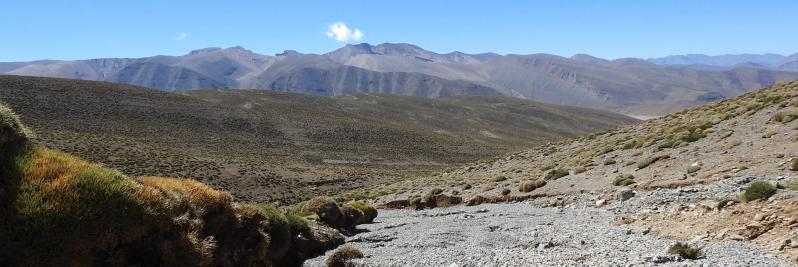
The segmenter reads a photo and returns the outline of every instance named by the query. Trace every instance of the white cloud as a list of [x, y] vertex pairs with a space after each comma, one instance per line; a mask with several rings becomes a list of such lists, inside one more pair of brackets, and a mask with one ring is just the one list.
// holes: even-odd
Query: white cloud
[[329, 25], [326, 34], [329, 37], [342, 42], [356, 41], [361, 40], [365, 35], [358, 29], [352, 28], [351, 30], [344, 22], [337, 22]]
[[175, 40], [179, 40], [178, 41], [186, 39], [188, 36], [188, 34], [184, 32], [182, 32], [178, 34], [176, 38], [175, 36]]

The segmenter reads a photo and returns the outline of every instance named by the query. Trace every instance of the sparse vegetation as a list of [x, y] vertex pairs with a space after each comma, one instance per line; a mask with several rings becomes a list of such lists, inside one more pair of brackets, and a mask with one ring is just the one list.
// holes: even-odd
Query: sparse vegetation
[[779, 112], [772, 116], [770, 120], [774, 122], [784, 123], [785, 124], [791, 122], [796, 119], [798, 119], [798, 111], [794, 110], [785, 110], [787, 111], [783, 111]]
[[698, 248], [693, 248], [688, 245], [683, 243], [678, 242], [671, 246], [668, 250], [668, 254], [678, 255], [685, 259], [689, 259], [694, 260], [700, 258], [703, 254], [702, 250]]
[[751, 184], [745, 191], [741, 197], [742, 200], [747, 202], [756, 200], [761, 199], [766, 199], [775, 194], [777, 190], [776, 186], [775, 186], [769, 182], [765, 181], [758, 181]]

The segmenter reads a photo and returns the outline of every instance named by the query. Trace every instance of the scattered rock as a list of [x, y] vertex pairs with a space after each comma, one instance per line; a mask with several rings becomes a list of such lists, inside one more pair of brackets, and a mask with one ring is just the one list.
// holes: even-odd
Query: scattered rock
[[630, 199], [635, 196], [635, 192], [632, 190], [628, 188], [622, 188], [624, 189], [620, 189], [616, 194], [616, 199], [618, 199], [620, 201], [625, 201]]

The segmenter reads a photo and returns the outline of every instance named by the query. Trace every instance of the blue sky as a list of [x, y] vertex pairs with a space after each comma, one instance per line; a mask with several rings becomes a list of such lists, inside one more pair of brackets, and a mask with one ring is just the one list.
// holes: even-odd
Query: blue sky
[[[348, 42], [361, 43], [406, 42], [437, 52], [461, 51], [470, 53], [489, 52], [522, 54], [547, 53], [568, 56], [579, 52], [605, 58], [634, 57], [655, 57], [674, 54], [697, 53], [714, 54], [737, 53], [773, 53], [790, 54], [798, 52], [798, 1], [735, 1], [731, 0], [675, 1], [418, 1], [411, 0], [395, 1], [133, 1], [18, 1], [0, 0], [0, 61], [19, 61], [39, 59], [81, 59], [103, 57], [139, 57], [155, 55], [180, 55], [197, 48], [241, 46], [259, 53], [272, 54], [289, 49], [307, 53], [323, 53], [337, 48]], [[345, 23], [351, 34], [328, 35], [329, 26], [337, 22]]]

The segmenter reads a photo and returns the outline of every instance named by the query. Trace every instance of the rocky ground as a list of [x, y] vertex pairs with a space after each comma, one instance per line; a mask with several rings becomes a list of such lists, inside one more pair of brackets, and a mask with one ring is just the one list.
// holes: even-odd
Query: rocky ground
[[[681, 188], [640, 191], [623, 188], [610, 192], [588, 192], [584, 194], [542, 198], [511, 204], [487, 204], [469, 207], [463, 206], [418, 211], [408, 210], [381, 210], [375, 224], [363, 225], [363, 232], [348, 238], [347, 242], [361, 249], [366, 257], [355, 262], [370, 266], [589, 266], [649, 266], [653, 265], [676, 266], [793, 266], [786, 256], [793, 247], [770, 248], [767, 244], [786, 243], [778, 239], [791, 239], [795, 234], [788, 225], [792, 223], [791, 211], [770, 209], [766, 206], [784, 206], [778, 202], [793, 198], [795, 192], [784, 190], [769, 200], [755, 203], [729, 204], [723, 208], [717, 208], [720, 201], [736, 197], [747, 184], [759, 180], [784, 182], [792, 179], [784, 177], [763, 178], [753, 177], [738, 177], [719, 181], [714, 183]], [[703, 249], [704, 256], [697, 260], [687, 260], [667, 253], [668, 248], [679, 240]], [[711, 222], [695, 225], [689, 216], [702, 216], [716, 220], [726, 220], [722, 225], [729, 227], [740, 221], [741, 229], [731, 228], [720, 231], [711, 231]], [[775, 226], [753, 238], [746, 236], [746, 224], [776, 221]], [[305, 266], [323, 266], [326, 255], [306, 261]], [[737, 217], [748, 213], [757, 218]]]

